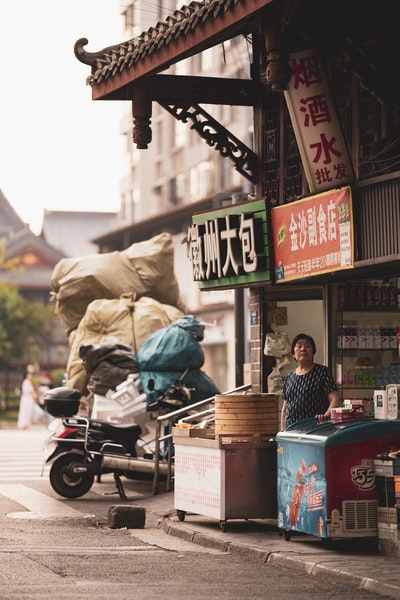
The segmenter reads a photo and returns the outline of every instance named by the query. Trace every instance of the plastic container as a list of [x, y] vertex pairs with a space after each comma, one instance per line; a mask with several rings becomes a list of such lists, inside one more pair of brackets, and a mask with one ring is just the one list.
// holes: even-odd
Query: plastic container
[[377, 419], [385, 419], [394, 420], [398, 419], [398, 401], [400, 385], [394, 384], [388, 384], [385, 389], [374, 391], [374, 417]]
[[49, 390], [45, 395], [43, 399], [46, 412], [55, 417], [71, 417], [77, 414], [80, 405], [81, 395], [80, 391], [72, 388], [62, 387], [58, 387]]

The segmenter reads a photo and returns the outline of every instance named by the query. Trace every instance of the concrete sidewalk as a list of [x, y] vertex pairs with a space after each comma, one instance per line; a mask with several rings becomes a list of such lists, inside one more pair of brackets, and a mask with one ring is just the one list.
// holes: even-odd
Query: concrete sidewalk
[[234, 520], [226, 522], [226, 532], [222, 531], [219, 520], [187, 512], [184, 521], [180, 521], [174, 508], [174, 492], [161, 492], [156, 495], [145, 495], [139, 500], [129, 503], [132, 506], [140, 506], [146, 509], [146, 521], [157, 519], [159, 528], [163, 528], [169, 534], [202, 546], [238, 554], [249, 558], [287, 567], [291, 569], [300, 569], [315, 577], [324, 576], [331, 576], [345, 580], [355, 588], [362, 588], [381, 595], [400, 600], [400, 558], [379, 554], [376, 542], [365, 539], [334, 541], [332, 548], [327, 548], [321, 539], [306, 535], [294, 534], [287, 542], [277, 528], [274, 520]]

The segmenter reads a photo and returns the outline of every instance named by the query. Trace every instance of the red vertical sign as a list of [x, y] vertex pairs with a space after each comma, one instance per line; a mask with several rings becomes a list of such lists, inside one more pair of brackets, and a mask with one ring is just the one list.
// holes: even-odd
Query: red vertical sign
[[287, 104], [310, 190], [313, 193], [350, 184], [354, 179], [354, 173], [350, 158], [331, 95], [328, 82], [321, 59], [314, 49], [290, 54], [291, 78], [285, 96]]

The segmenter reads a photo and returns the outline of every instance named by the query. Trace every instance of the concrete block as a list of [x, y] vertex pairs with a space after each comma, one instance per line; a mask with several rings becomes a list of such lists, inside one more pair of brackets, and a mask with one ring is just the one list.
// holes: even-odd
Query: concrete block
[[126, 505], [114, 505], [109, 507], [108, 514], [108, 525], [110, 528], [114, 528], [143, 529], [145, 525], [146, 515], [145, 509], [141, 507], [137, 507]]

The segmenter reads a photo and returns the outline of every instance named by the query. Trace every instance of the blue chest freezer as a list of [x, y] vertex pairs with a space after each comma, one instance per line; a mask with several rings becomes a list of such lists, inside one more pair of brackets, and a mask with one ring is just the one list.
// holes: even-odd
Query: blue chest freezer
[[373, 461], [377, 455], [391, 449], [400, 449], [400, 420], [357, 419], [319, 424], [315, 418], [298, 422], [276, 436], [277, 448], [277, 481], [278, 527], [284, 530], [285, 539], [290, 539], [290, 531], [296, 531], [324, 538], [361, 537], [377, 537], [377, 494]]

